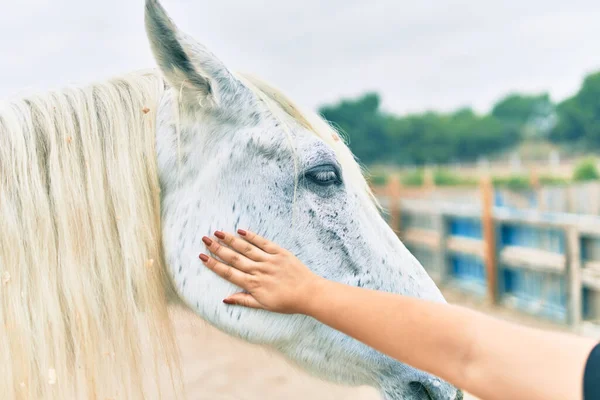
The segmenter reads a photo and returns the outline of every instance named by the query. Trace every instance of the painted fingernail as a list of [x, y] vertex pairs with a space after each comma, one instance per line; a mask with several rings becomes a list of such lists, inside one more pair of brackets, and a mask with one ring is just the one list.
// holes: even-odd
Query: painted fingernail
[[239, 231], [237, 231], [239, 235], [244, 236], [248, 235], [246, 234], [248, 233], [244, 230], [240, 229], [237, 230]]
[[228, 299], [224, 299], [223, 302], [224, 304], [233, 305], [236, 303], [232, 300]]
[[222, 240], [225, 239], [225, 235], [224, 233], [220, 231], [216, 231], [214, 234], [216, 237]]
[[208, 262], [209, 258], [208, 256], [204, 254], [200, 254], [199, 257], [203, 262]]
[[202, 240], [206, 246], [211, 246], [213, 242], [211, 239], [205, 236], [202, 239]]

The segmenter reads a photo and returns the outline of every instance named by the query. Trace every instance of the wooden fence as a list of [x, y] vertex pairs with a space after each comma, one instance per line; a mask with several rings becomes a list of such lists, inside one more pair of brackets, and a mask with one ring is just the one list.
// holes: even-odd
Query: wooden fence
[[600, 216], [560, 212], [549, 212], [542, 209], [508, 206], [499, 201], [499, 193], [487, 178], [482, 181], [480, 187], [469, 191], [457, 190], [443, 194], [435, 190], [417, 191], [402, 188], [398, 179], [392, 178], [385, 187], [375, 187], [374, 191], [384, 209], [384, 216], [403, 242], [420, 261], [438, 284], [451, 286], [499, 306], [508, 307], [543, 318], [570, 325], [574, 330], [595, 335], [600, 333]]

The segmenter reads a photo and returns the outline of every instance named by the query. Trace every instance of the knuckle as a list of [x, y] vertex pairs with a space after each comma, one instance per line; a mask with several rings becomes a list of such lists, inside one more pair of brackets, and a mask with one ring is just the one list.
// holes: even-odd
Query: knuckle
[[232, 277], [233, 273], [233, 272], [232, 268], [228, 267], [224, 270], [223, 275], [223, 277], [228, 280]]
[[250, 263], [248, 267], [250, 271], [255, 272], [262, 272], [264, 271], [263, 264], [260, 262], [254, 262], [254, 261]]
[[234, 254], [231, 258], [230, 260], [232, 264], [239, 264], [241, 260], [240, 256], [236, 254]]
[[259, 272], [261, 273], [265, 273], [268, 269], [268, 264], [264, 262], [254, 263], [254, 270]]
[[244, 250], [244, 253], [247, 254], [251, 252], [252, 251], [252, 247], [249, 245], [247, 245]]
[[253, 269], [258, 272], [262, 273], [266, 273], [268, 270], [268, 265], [269, 261], [270, 260], [266, 259], [259, 262], [254, 262]]
[[252, 276], [248, 278], [248, 285], [252, 288], [256, 288], [260, 286], [260, 281], [256, 276]]

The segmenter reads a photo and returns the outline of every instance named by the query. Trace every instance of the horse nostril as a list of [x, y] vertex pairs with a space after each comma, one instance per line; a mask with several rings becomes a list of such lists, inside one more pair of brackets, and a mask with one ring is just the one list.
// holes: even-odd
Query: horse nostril
[[417, 399], [428, 400], [433, 400], [431, 395], [426, 386], [422, 383], [417, 381], [414, 381], [409, 383], [409, 387], [413, 392], [415, 395]]
[[410, 382], [409, 385], [410, 389], [414, 391], [414, 392], [418, 392], [425, 389], [424, 385], [422, 383], [414, 381], [415, 382]]
[[461, 390], [457, 390], [451, 394], [449, 393], [443, 393], [436, 389], [440, 386], [440, 383], [436, 381], [431, 386], [427, 386], [429, 382], [424, 383], [419, 381], [414, 381], [409, 383], [409, 388], [410, 388], [415, 399], [424, 400], [443, 400], [445, 399], [450, 400], [450, 396], [449, 398], [448, 395], [452, 395], [451, 400], [464, 400], [464, 395]]

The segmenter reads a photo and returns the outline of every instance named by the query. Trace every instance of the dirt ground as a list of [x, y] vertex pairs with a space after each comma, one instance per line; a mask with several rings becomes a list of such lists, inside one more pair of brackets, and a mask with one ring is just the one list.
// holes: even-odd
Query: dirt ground
[[[177, 333], [181, 348], [186, 350], [182, 354], [183, 369], [187, 398], [191, 400], [273, 400], [281, 399], [290, 400], [380, 400], [379, 396], [374, 389], [366, 387], [351, 388], [334, 385], [310, 376], [288, 362], [280, 355], [258, 346], [251, 345], [223, 334], [190, 313], [176, 313], [175, 320]], [[446, 291], [445, 295], [449, 302], [464, 305], [499, 317], [526, 325], [545, 329], [562, 330], [563, 328], [512, 312], [487, 306], [478, 301], [451, 291]], [[471, 400], [476, 398], [467, 396]]]
[[175, 326], [182, 353], [182, 364], [187, 400], [274, 400], [278, 399], [293, 400], [343, 400], [347, 399], [364, 400], [380, 400], [375, 390], [367, 387], [351, 388], [334, 385], [310, 376], [297, 367], [293, 366], [279, 354], [263, 347], [249, 344], [222, 333], [191, 313], [177, 312], [175, 316]]

